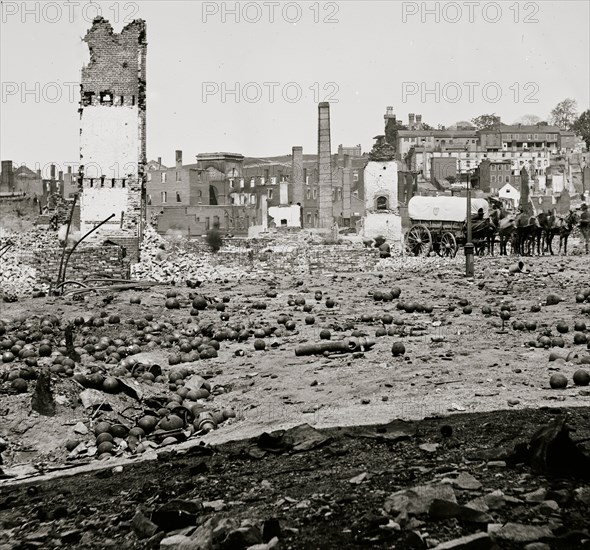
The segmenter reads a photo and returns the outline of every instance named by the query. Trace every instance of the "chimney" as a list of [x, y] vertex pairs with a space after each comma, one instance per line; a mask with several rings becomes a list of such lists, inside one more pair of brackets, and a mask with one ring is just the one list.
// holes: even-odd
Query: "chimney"
[[414, 113], [410, 113], [409, 116], [409, 129], [412, 130], [414, 129], [415, 114]]
[[53, 182], [55, 179], [55, 165], [53, 164], [51, 164], [50, 169], [50, 178]]
[[182, 151], [180, 150], [176, 150], [176, 168], [177, 170], [181, 168], [182, 168]]
[[58, 181], [62, 182], [63, 180], [63, 171], [59, 171], [58, 174]]
[[37, 180], [41, 180], [42, 179], [41, 170], [42, 169], [37, 169], [36, 172]]
[[417, 129], [421, 129], [422, 127], [422, 115], [420, 114], [418, 115], [416, 115], [416, 123]]
[[333, 223], [332, 200], [332, 178], [331, 155], [330, 120], [330, 104], [327, 102], [318, 103], [318, 169], [319, 199], [318, 203], [319, 217], [319, 228], [330, 229]]
[[161, 166], [162, 162], [162, 158], [160, 157], [158, 157], [157, 160], [159, 166]]
[[72, 166], [70, 165], [69, 164], [67, 173], [70, 174], [72, 173]]
[[1, 172], [2, 172], [0, 184], [0, 190], [7, 192], [12, 191], [14, 184], [13, 164], [12, 160], [1, 161]]
[[342, 217], [348, 220], [351, 216], [352, 207], [351, 203], [352, 185], [352, 158], [348, 155], [344, 155], [344, 163], [342, 175]]
[[304, 200], [304, 183], [303, 148], [300, 146], [292, 146], [292, 183], [293, 181], [292, 195], [294, 204], [300, 204], [303, 208]]

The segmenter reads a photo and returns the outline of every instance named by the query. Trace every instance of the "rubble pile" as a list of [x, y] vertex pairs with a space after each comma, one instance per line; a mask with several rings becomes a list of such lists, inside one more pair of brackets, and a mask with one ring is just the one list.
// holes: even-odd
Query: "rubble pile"
[[150, 226], [145, 229], [143, 241], [140, 248], [140, 261], [131, 266], [131, 277], [135, 279], [171, 283], [182, 283], [188, 280], [240, 279], [247, 274], [242, 268], [238, 267], [218, 265], [212, 253], [204, 250], [198, 254], [187, 251], [186, 240], [181, 238], [167, 239], [161, 236]]
[[5, 301], [11, 301], [17, 297], [29, 295], [35, 292], [44, 292], [48, 291], [48, 285], [44, 284], [38, 280], [37, 271], [32, 265], [35, 253], [48, 247], [56, 247], [58, 234], [39, 229], [33, 229], [26, 232], [18, 232], [4, 233], [0, 241], [0, 249], [9, 242], [14, 244], [7, 249], [0, 253], [0, 297]]

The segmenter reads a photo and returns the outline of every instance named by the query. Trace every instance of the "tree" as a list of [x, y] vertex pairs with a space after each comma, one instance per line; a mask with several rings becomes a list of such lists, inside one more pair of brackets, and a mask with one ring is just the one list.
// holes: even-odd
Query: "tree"
[[428, 124], [426, 123], [421, 123], [422, 125], [422, 130], [434, 130], [434, 128]]
[[547, 123], [543, 121], [542, 120], [539, 116], [532, 114], [526, 114], [528, 115], [524, 115], [514, 123], [516, 124], [529, 125], [534, 125], [541, 124], [546, 125]]
[[396, 119], [388, 119], [385, 128], [385, 139], [386, 143], [392, 146], [397, 152], [397, 136], [399, 130], [405, 130], [408, 128]]
[[448, 129], [454, 130], [458, 130], [465, 129], [469, 130], [470, 129], [475, 129], [475, 127], [471, 122], [467, 121], [459, 121], [448, 127], [450, 128]]
[[490, 129], [501, 124], [501, 118], [495, 114], [485, 114], [478, 117], [472, 119], [471, 122], [478, 130], [486, 129]]
[[566, 99], [557, 104], [550, 114], [550, 122], [554, 125], [566, 130], [571, 130], [573, 125], [577, 118], [577, 101], [571, 98], [566, 98]]
[[572, 126], [572, 131], [584, 141], [586, 145], [586, 147], [590, 152], [590, 108], [581, 114], [575, 121]]

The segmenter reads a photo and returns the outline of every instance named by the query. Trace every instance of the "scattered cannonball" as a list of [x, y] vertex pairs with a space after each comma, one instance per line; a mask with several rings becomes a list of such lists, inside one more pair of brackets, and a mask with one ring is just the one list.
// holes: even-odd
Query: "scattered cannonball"
[[113, 424], [115, 425], [111, 426], [110, 433], [115, 437], [119, 438], [123, 438], [127, 437], [128, 431], [128, 429], [122, 424]]
[[114, 444], [113, 443], [108, 441], [104, 441], [99, 445], [97, 447], [97, 453], [99, 456], [104, 454], [106, 453], [111, 454], [114, 448]]
[[313, 325], [315, 322], [315, 317], [314, 317], [310, 315], [305, 317], [305, 321], [306, 325]]
[[116, 377], [110, 376], [105, 378], [102, 385], [102, 389], [106, 392], [111, 393], [118, 393], [120, 389], [120, 384]]
[[12, 352], [8, 351], [2, 354], [2, 360], [4, 363], [8, 363], [14, 361], [15, 357], [15, 356]]
[[466, 314], [471, 314], [472, 312], [472, 307], [468, 305], [464, 307], [463, 308], [463, 313]]
[[390, 314], [385, 314], [381, 316], [381, 321], [384, 325], [388, 325], [393, 323], [393, 316]]
[[329, 298], [327, 300], [326, 298], [325, 304], [327, 308], [332, 308], [335, 306], [335, 302], [333, 299]]
[[583, 333], [579, 332], [574, 334], [574, 343], [577, 345], [582, 345], [588, 342], [588, 337]]
[[510, 319], [510, 312], [506, 310], [502, 310], [500, 313], [500, 318], [504, 321], [506, 321]]
[[376, 329], [375, 334], [376, 337], [382, 337], [387, 335], [387, 330], [383, 327], [379, 327], [381, 328]]
[[97, 436], [101, 434], [102, 433], [109, 432], [110, 430], [110, 423], [101, 421], [96, 424], [94, 428], [94, 432]]
[[540, 312], [541, 311], [541, 307], [539, 305], [535, 304], [531, 306], [530, 311], [534, 313]]
[[561, 347], [561, 348], [565, 347], [565, 342], [563, 338], [558, 336], [556, 337], [552, 337], [551, 340], [551, 345], [555, 347]]
[[202, 296], [198, 296], [193, 299], [192, 305], [194, 309], [198, 310], [202, 310], [206, 309], [208, 304], [206, 299]]
[[39, 347], [39, 351], [38, 352], [40, 357], [48, 357], [52, 354], [52, 349], [50, 345], [44, 344]]
[[132, 296], [130, 299], [130, 304], [141, 304], [141, 298], [138, 296]]
[[11, 381], [11, 388], [18, 392], [19, 393], [23, 393], [27, 391], [28, 387], [27, 381], [22, 378], [17, 378]]
[[178, 299], [176, 298], [168, 298], [165, 303], [165, 307], [168, 309], [179, 309], [180, 307], [180, 303]]
[[180, 429], [184, 426], [184, 422], [178, 415], [170, 414], [160, 420], [158, 424], [159, 428], [165, 431], [171, 431], [175, 430]]
[[133, 427], [135, 428], [130, 429], [128, 433], [129, 438], [130, 437], [134, 437], [138, 439], [140, 439], [145, 436], [145, 433], [143, 429], [139, 427]]
[[402, 342], [394, 342], [391, 349], [392, 353], [393, 356], [397, 356], [404, 355], [406, 351], [405, 346]]
[[567, 379], [563, 374], [559, 373], [554, 373], [550, 378], [550, 385], [552, 389], [562, 389], [567, 387]]
[[579, 369], [574, 373], [573, 378], [573, 380], [576, 385], [582, 386], [586, 386], [590, 384], [590, 373], [587, 371], [583, 369]]
[[66, 449], [70, 452], [72, 451], [79, 445], [80, 441], [76, 440], [67, 440], [65, 444]]
[[482, 314], [486, 315], [490, 315], [492, 310], [491, 309], [489, 306], [485, 305], [486, 306], [482, 306]]
[[254, 349], [258, 351], [262, 351], [266, 349], [266, 344], [264, 340], [260, 339], [256, 339], [254, 342]]
[[549, 294], [546, 299], [546, 305], [555, 305], [559, 304], [562, 300], [558, 295], [554, 294]]
[[584, 332], [587, 328], [586, 323], [583, 321], [576, 321], [574, 325], [574, 330], [580, 332]]
[[99, 434], [96, 438], [95, 443], [97, 446], [106, 441], [107, 442], [113, 442], [113, 436], [108, 432], [104, 432]]
[[556, 328], [559, 333], [564, 334], [568, 332], [569, 330], [567, 323], [561, 321], [557, 323]]
[[329, 330], [325, 329], [324, 329], [320, 331], [319, 335], [320, 339], [325, 340], [330, 340], [331, 338], [331, 333]]
[[120, 322], [120, 317], [117, 315], [111, 315], [108, 319], [109, 324], [119, 324]]

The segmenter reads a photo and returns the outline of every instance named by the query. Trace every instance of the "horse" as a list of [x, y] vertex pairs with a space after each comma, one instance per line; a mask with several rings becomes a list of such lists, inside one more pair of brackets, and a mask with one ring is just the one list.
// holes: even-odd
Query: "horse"
[[535, 239], [540, 227], [538, 219], [534, 216], [529, 216], [524, 213], [520, 213], [517, 217], [516, 224], [516, 239], [515, 246], [517, 255], [530, 256], [534, 251]]
[[472, 241], [474, 244], [475, 254], [482, 256], [485, 254], [486, 250], [493, 255], [494, 239], [495, 239], [496, 227], [490, 218], [480, 220], [472, 220]]
[[512, 241], [514, 235], [516, 231], [516, 216], [506, 214], [502, 217], [500, 213], [500, 216], [497, 227], [498, 236], [499, 236], [500, 251], [500, 255], [507, 255], [507, 243]]
[[552, 244], [553, 238], [557, 235], [559, 235], [559, 253], [561, 254], [562, 247], [565, 255], [567, 254], [567, 242], [570, 234], [578, 222], [578, 215], [573, 211], [571, 209], [565, 217], [556, 216], [554, 212], [549, 214], [545, 228], [545, 236], [547, 247], [551, 255], [555, 255], [552, 249]]

